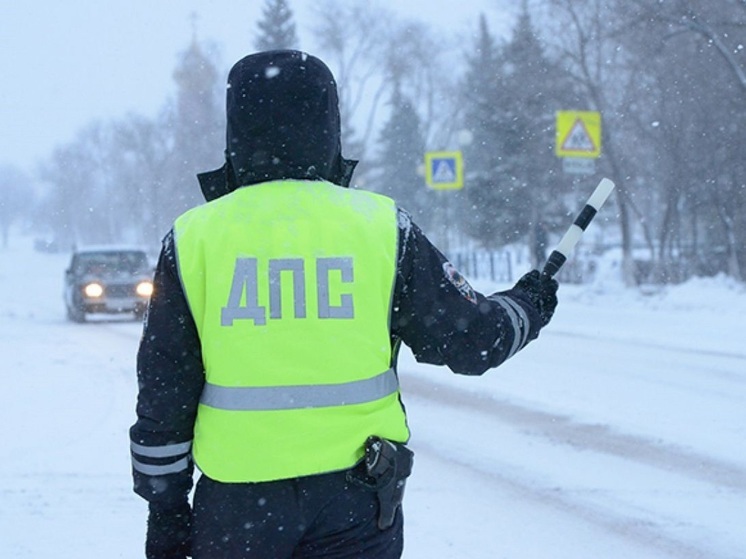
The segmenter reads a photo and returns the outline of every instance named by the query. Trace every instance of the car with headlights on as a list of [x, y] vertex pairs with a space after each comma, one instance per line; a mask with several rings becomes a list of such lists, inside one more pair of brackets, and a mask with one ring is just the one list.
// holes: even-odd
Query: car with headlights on
[[64, 298], [68, 319], [77, 322], [84, 322], [88, 314], [118, 314], [129, 313], [139, 320], [144, 316], [148, 302], [153, 290], [152, 278], [153, 268], [149, 261], [147, 253], [144, 249], [113, 246], [98, 246], [77, 249], [73, 250], [69, 266], [65, 272]]

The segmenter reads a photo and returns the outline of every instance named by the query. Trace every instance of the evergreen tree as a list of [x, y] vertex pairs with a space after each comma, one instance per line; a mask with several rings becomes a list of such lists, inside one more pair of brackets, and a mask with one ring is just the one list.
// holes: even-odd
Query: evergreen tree
[[262, 16], [258, 23], [259, 35], [255, 43], [256, 48], [261, 51], [267, 50], [286, 49], [297, 48], [298, 42], [295, 23], [293, 21], [293, 14], [286, 0], [265, 0]]
[[552, 214], [563, 213], [558, 194], [570, 181], [557, 173], [559, 164], [553, 154], [554, 142], [554, 122], [556, 110], [573, 106], [575, 102], [565, 98], [571, 89], [567, 79], [545, 55], [525, 3], [510, 41], [500, 48], [496, 47], [483, 16], [480, 21], [480, 32], [475, 55], [469, 59], [466, 83], [470, 104], [466, 114], [466, 125], [475, 139], [466, 150], [466, 168], [470, 169], [466, 195], [475, 211], [470, 233], [484, 244], [529, 241], [536, 248], [535, 238], [537, 234], [544, 236], [544, 229], [552, 226]]
[[501, 137], [501, 130], [496, 111], [500, 51], [489, 31], [485, 16], [481, 14], [479, 22], [479, 31], [473, 55], [467, 56], [467, 69], [464, 81], [463, 93], [465, 101], [464, 125], [471, 134], [471, 142], [464, 148], [465, 182], [465, 193], [468, 204], [472, 206], [472, 218], [464, 223], [467, 231], [470, 235], [486, 244], [494, 240], [496, 233], [495, 221], [483, 210], [496, 205], [497, 175], [501, 159], [495, 142]]
[[433, 195], [426, 187], [422, 176], [418, 172], [424, 156], [425, 144], [420, 119], [411, 102], [400, 92], [400, 88], [395, 84], [390, 106], [391, 110], [389, 117], [381, 129], [379, 143], [380, 149], [376, 164], [378, 171], [372, 182], [373, 189], [395, 199], [399, 205], [411, 213], [420, 226], [425, 227], [429, 221]]

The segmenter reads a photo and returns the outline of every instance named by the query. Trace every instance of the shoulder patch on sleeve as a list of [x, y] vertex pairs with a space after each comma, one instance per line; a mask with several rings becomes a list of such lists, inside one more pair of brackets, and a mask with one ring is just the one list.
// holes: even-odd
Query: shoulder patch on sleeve
[[453, 264], [447, 261], [443, 263], [443, 268], [444, 274], [447, 279], [462, 295], [466, 299], [475, 304], [478, 302], [475, 290], [471, 286], [462, 274], [457, 270]]

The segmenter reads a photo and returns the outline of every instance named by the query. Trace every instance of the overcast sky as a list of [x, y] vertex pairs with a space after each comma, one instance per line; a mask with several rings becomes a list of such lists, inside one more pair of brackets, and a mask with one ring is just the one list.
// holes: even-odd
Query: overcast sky
[[[190, 14], [197, 13], [196, 30], [200, 40], [212, 42], [219, 50], [223, 72], [239, 58], [253, 50], [256, 24], [265, 0], [34, 0], [30, 2], [15, 0], [0, 0], [0, 123], [0, 164], [12, 164], [30, 172], [58, 145], [72, 141], [79, 130], [95, 120], [117, 119], [131, 112], [153, 117], [173, 93], [174, 85], [171, 75], [179, 54], [191, 41], [193, 23]], [[383, 0], [379, 3], [405, 16], [432, 23], [446, 38], [475, 29], [480, 11], [487, 15], [496, 33], [508, 30], [511, 25], [501, 6], [513, 7], [517, 0]], [[289, 0], [302, 39], [309, 36], [314, 0]], [[303, 48], [312, 50], [312, 41], [305, 40]]]

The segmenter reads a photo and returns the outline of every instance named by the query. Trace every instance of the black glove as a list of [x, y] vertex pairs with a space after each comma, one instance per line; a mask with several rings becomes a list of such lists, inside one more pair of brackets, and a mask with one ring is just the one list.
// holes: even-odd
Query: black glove
[[147, 526], [146, 559], [184, 559], [191, 554], [191, 509], [188, 503], [184, 503], [176, 506], [150, 503]]
[[536, 308], [540, 316], [542, 327], [547, 325], [550, 321], [553, 315], [558, 302], [556, 294], [559, 286], [557, 281], [547, 274], [541, 273], [537, 270], [532, 270], [519, 279], [514, 288], [523, 291], [528, 297], [533, 306]]

